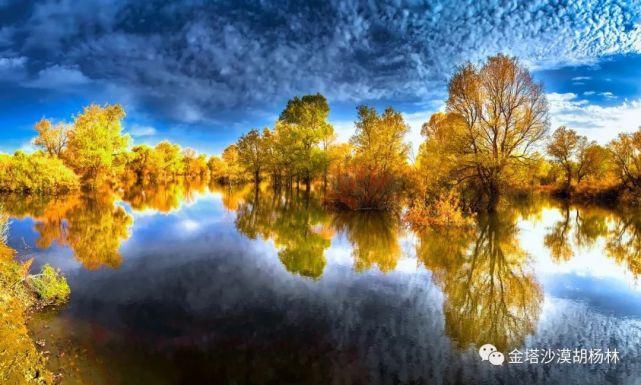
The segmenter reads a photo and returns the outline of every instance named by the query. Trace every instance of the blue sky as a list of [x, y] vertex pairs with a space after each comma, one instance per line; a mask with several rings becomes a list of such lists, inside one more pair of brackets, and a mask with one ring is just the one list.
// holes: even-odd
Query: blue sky
[[401, 1], [184, 1], [180, 2], [117, 0], [74, 1], [70, 0], [0, 0], [0, 151], [11, 152], [20, 148], [29, 149], [34, 123], [42, 117], [68, 121], [88, 103], [123, 103], [128, 114], [124, 127], [138, 143], [155, 143], [165, 138], [200, 151], [217, 153], [248, 129], [271, 126], [288, 99], [296, 95], [319, 92], [327, 96], [332, 109], [331, 118], [341, 139], [347, 139], [352, 132], [356, 104], [367, 103], [381, 108], [391, 105], [404, 113], [413, 130], [408, 139], [416, 146], [420, 141], [420, 125], [445, 104], [447, 80], [457, 65], [467, 61], [478, 62], [497, 52], [517, 56], [545, 86], [553, 128], [563, 123], [604, 144], [620, 131], [631, 131], [641, 125], [641, 4], [628, 1], [604, 0], [563, 1]]

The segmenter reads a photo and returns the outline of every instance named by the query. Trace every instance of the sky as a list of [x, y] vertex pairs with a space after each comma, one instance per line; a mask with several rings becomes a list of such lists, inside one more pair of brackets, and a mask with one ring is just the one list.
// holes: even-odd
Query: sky
[[389, 105], [402, 112], [412, 129], [407, 139], [415, 150], [421, 140], [420, 127], [431, 114], [444, 108], [448, 79], [463, 62], [481, 63], [487, 56], [502, 53], [517, 57], [544, 86], [549, 104], [552, 129], [563, 124], [603, 144], [622, 132], [630, 132], [641, 126], [641, 2], [609, 0], [542, 0], [520, 1], [497, 0], [377, 1], [230, 1], [40, 0], [0, 0], [0, 151], [30, 150], [34, 123], [43, 117], [68, 122], [88, 104], [122, 103], [128, 113], [123, 126], [135, 144], [153, 144], [166, 139], [202, 152], [217, 153], [252, 128], [272, 127], [287, 101], [294, 96], [320, 92], [327, 97], [331, 110], [330, 117], [340, 140], [347, 140], [353, 132], [357, 104], [367, 104], [382, 109]]

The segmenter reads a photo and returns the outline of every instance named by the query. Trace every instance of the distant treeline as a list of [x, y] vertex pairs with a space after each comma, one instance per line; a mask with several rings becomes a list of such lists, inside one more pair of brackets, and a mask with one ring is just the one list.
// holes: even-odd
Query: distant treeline
[[623, 198], [633, 203], [641, 189], [641, 131], [621, 135], [606, 146], [602, 146], [565, 127], [558, 128], [550, 136], [548, 108], [542, 86], [534, 82], [528, 70], [514, 58], [497, 54], [481, 65], [467, 64], [457, 68], [449, 83], [445, 111], [433, 114], [421, 129], [424, 138], [415, 161], [410, 163], [409, 147], [404, 138], [409, 129], [401, 114], [390, 107], [381, 112], [369, 106], [359, 106], [354, 136], [346, 143], [337, 142], [333, 127], [328, 121], [330, 109], [325, 97], [319, 94], [296, 97], [289, 101], [272, 128], [252, 129], [224, 150], [220, 157], [203, 155], [168, 142], [162, 142], [153, 147], [146, 145], [129, 146], [130, 138], [122, 132], [123, 108], [118, 105], [90, 105], [70, 123], [42, 120], [35, 125], [38, 134], [34, 141], [41, 151], [31, 154], [0, 155], [0, 191], [53, 193], [126, 181], [141, 183], [166, 183], [182, 177], [209, 179], [228, 184], [268, 181], [276, 188], [322, 189], [327, 204], [346, 209], [391, 209], [404, 202], [409, 208], [408, 217], [417, 225], [465, 223], [465, 212], [495, 209], [505, 193], [542, 190], [577, 199], [614, 201]]

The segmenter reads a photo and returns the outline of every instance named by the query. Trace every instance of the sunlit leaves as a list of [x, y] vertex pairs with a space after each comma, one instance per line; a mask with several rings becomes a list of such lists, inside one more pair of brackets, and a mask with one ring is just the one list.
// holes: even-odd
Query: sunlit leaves
[[47, 154], [53, 157], [61, 157], [67, 145], [69, 133], [73, 128], [73, 126], [67, 123], [62, 122], [54, 125], [49, 119], [42, 119], [35, 124], [35, 128], [39, 135], [34, 139], [33, 143], [37, 146], [41, 147]]
[[54, 194], [67, 192], [79, 189], [79, 182], [78, 178], [73, 171], [64, 165], [63, 161], [57, 158], [47, 156], [40, 152], [30, 154], [26, 154], [19, 152], [12, 156], [0, 154], [0, 191], [7, 192], [36, 193], [41, 193]]
[[92, 104], [84, 109], [82, 113], [75, 118], [73, 130], [69, 134], [68, 146], [65, 152], [65, 161], [80, 175], [86, 180], [93, 181], [116, 174], [124, 164], [123, 156], [128, 144], [129, 137], [122, 134], [122, 120], [126, 115], [121, 105], [107, 105], [103, 107]]
[[[536, 145], [545, 137], [548, 127], [548, 110], [542, 87], [534, 82], [528, 70], [515, 59], [502, 55], [490, 57], [480, 68], [469, 63], [457, 69], [449, 84], [449, 94], [446, 105], [446, 116], [437, 115], [424, 130], [428, 143], [422, 149], [422, 166], [454, 181], [484, 197], [490, 210], [496, 208], [501, 190], [505, 185], [508, 170], [529, 162]], [[438, 160], [432, 169], [429, 159]]]
[[409, 148], [404, 141], [404, 136], [409, 130], [409, 126], [405, 123], [401, 114], [391, 108], [387, 108], [380, 116], [375, 109], [361, 105], [358, 109], [358, 119], [356, 123], [356, 132], [350, 141], [352, 153], [347, 158], [345, 152], [339, 161], [344, 162], [346, 166], [336, 169], [339, 173], [333, 176], [334, 179], [331, 194], [329, 199], [333, 204], [351, 209], [390, 209], [395, 203], [397, 195], [402, 189], [407, 171], [407, 157]]

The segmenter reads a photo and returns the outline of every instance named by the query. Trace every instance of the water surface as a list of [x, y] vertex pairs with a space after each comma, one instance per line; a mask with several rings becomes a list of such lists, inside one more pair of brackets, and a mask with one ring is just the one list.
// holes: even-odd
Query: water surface
[[[638, 212], [566, 205], [534, 198], [509, 204], [495, 215], [478, 217], [470, 230], [445, 229], [414, 234], [393, 213], [334, 213], [323, 208], [316, 196], [301, 192], [281, 193], [249, 187], [233, 189], [196, 183], [128, 189], [120, 192], [50, 198], [4, 196], [1, 201], [12, 217], [9, 242], [21, 259], [34, 258], [35, 268], [47, 262], [62, 269], [73, 291], [69, 305], [35, 316], [30, 326], [35, 337], [46, 339], [52, 370], [63, 373], [63, 384], [391, 384], [526, 383], [637, 384], [641, 371], [641, 292], [637, 281], [641, 270], [641, 217]], [[515, 349], [617, 349], [620, 362], [595, 364], [532, 363], [493, 365], [479, 359], [477, 348], [490, 342], [507, 355]]]

